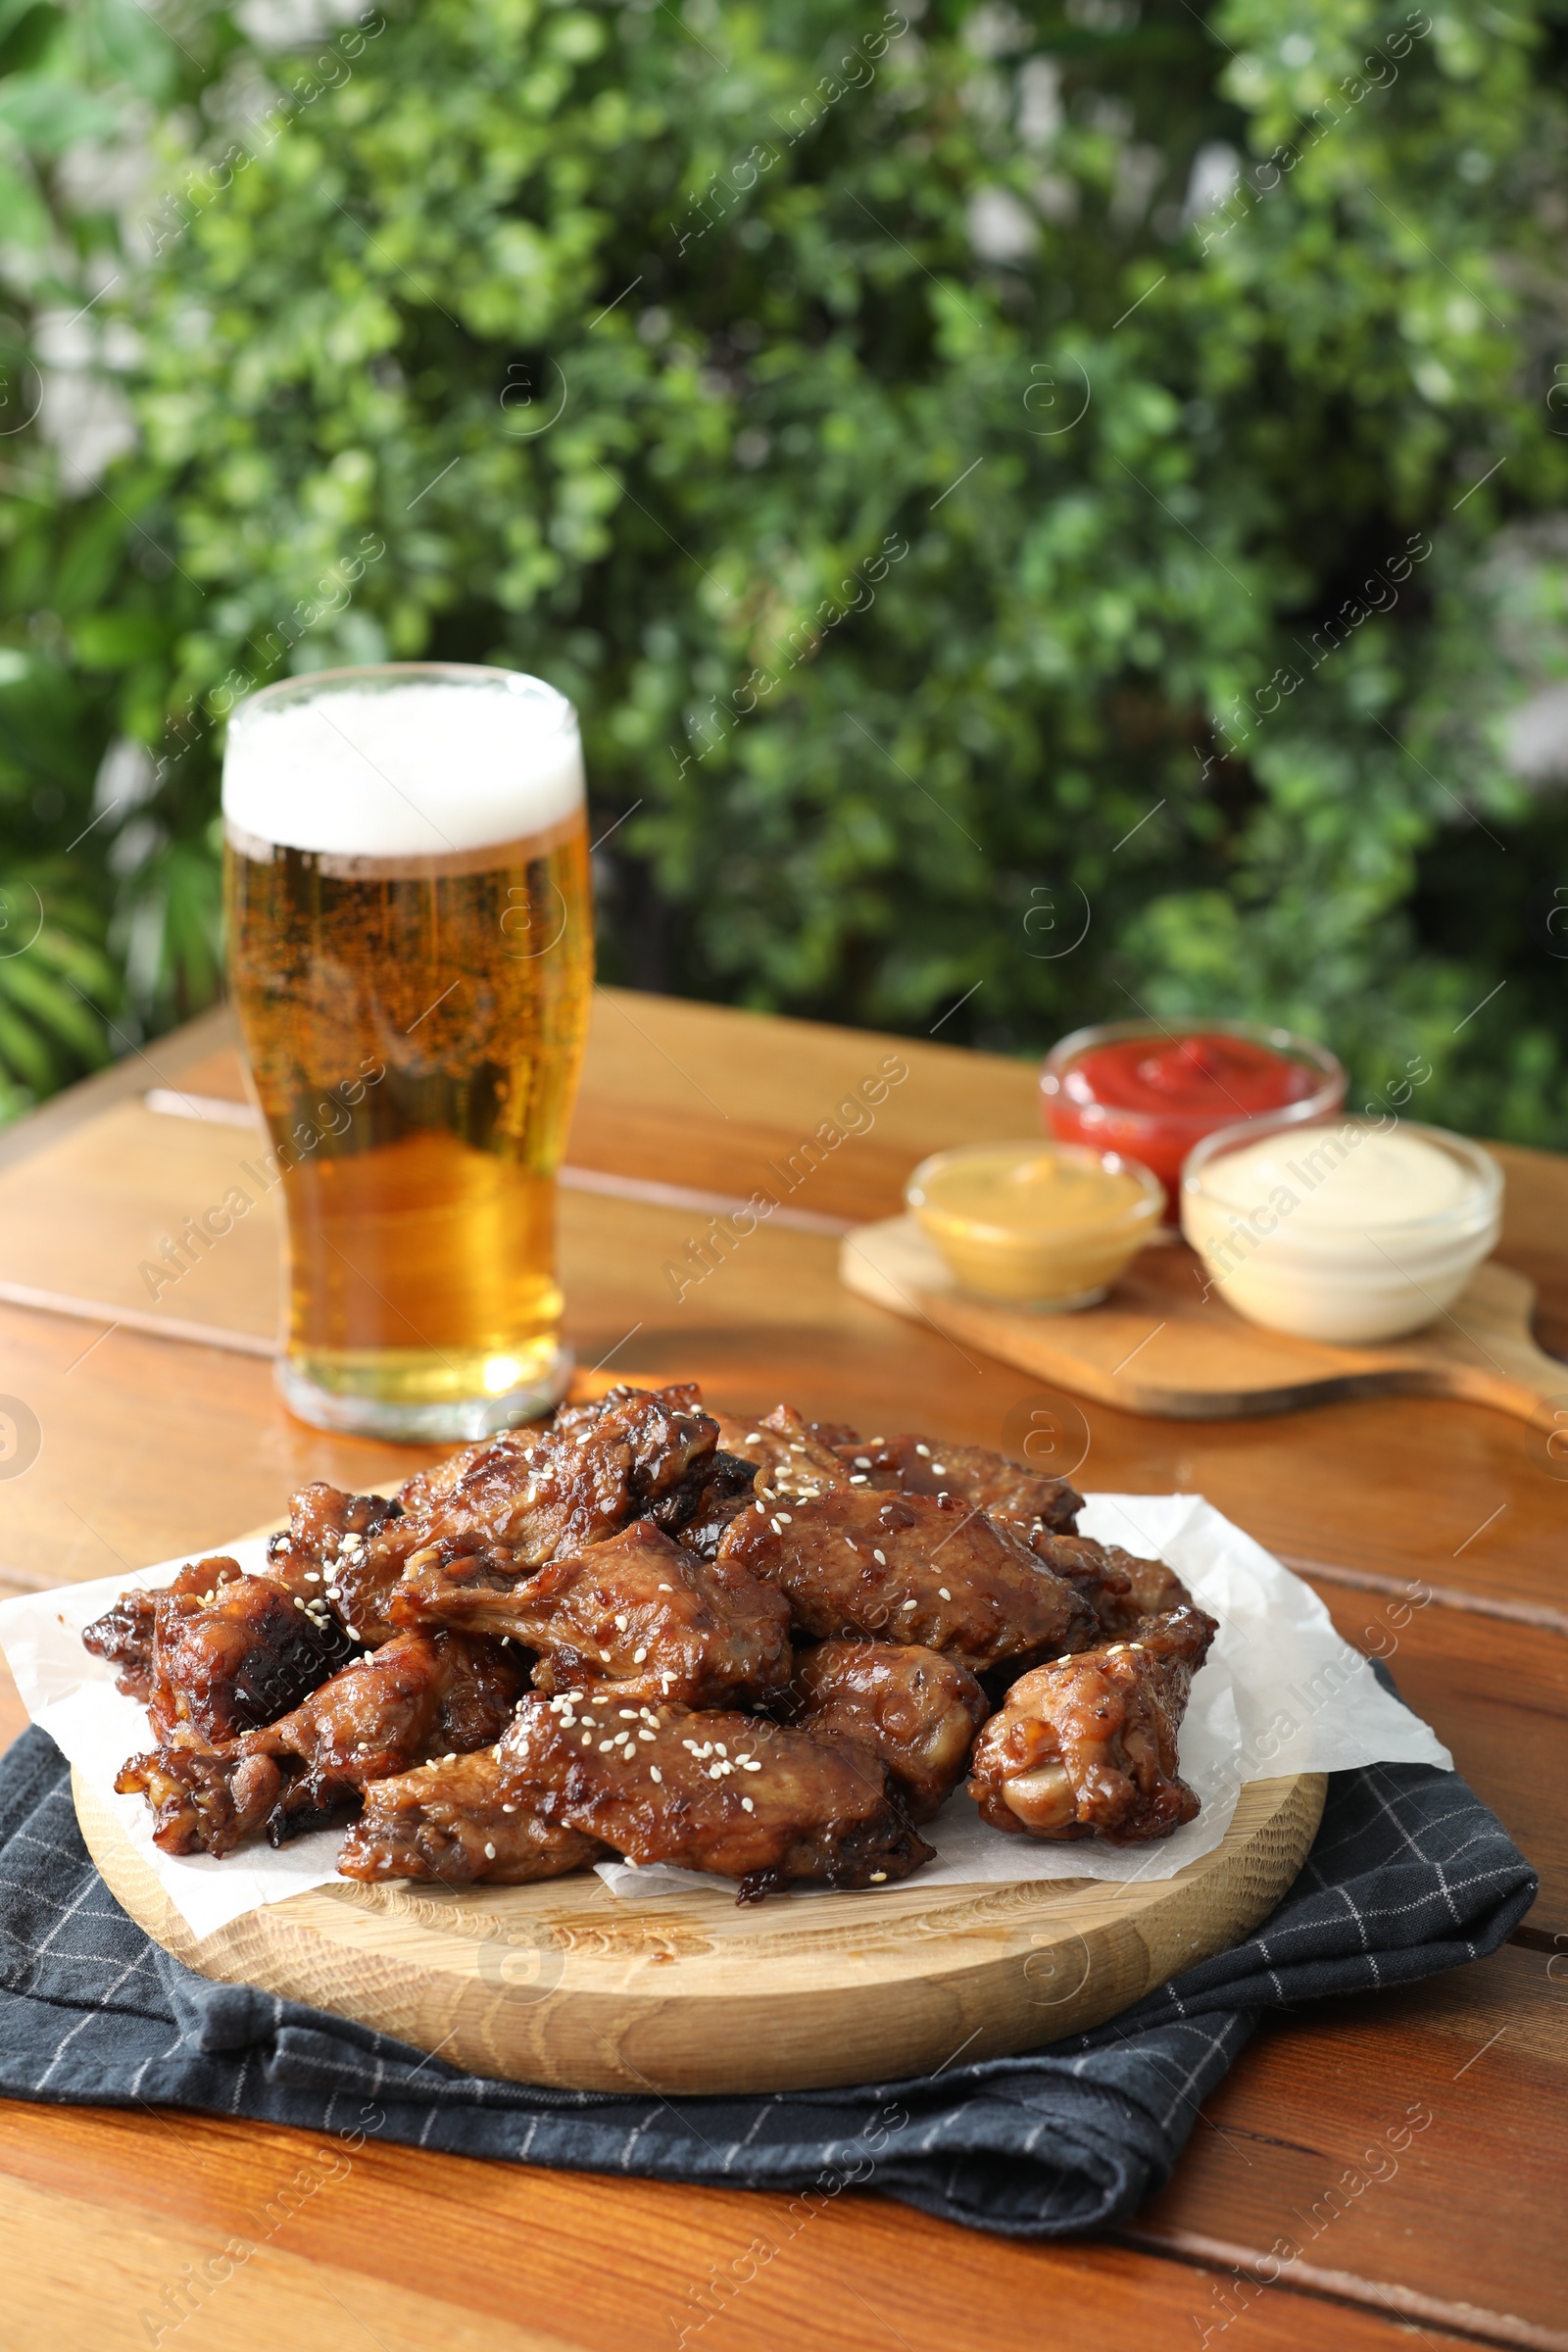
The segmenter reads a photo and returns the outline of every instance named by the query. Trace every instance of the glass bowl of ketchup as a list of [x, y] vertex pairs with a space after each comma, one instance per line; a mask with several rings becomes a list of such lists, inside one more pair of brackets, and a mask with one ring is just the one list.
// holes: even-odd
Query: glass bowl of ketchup
[[1254, 1022], [1218, 1020], [1165, 1024], [1140, 1018], [1082, 1028], [1059, 1041], [1045, 1060], [1041, 1081], [1043, 1120], [1054, 1139], [1119, 1154], [1149, 1167], [1166, 1186], [1166, 1224], [1175, 1224], [1179, 1211], [1181, 1167], [1189, 1152], [1211, 1132], [1254, 1118], [1311, 1121], [1340, 1109], [1348, 1087], [1345, 1069], [1328, 1050], [1288, 1030]]

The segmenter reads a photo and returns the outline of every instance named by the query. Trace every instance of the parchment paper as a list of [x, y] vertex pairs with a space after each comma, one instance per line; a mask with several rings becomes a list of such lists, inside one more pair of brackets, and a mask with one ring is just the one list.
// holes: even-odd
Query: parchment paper
[[[1430, 1729], [1379, 1687], [1364, 1659], [1341, 1641], [1315, 1594], [1199, 1495], [1090, 1495], [1080, 1523], [1083, 1533], [1169, 1562], [1221, 1625], [1209, 1661], [1197, 1679], [1181, 1737], [1181, 1772], [1203, 1801], [1200, 1817], [1165, 1841], [1120, 1851], [1088, 1840], [1061, 1845], [992, 1832], [960, 1789], [925, 1834], [938, 1851], [919, 1879], [928, 1886], [1092, 1878], [1111, 1881], [1163, 1880], [1220, 1843], [1245, 1782], [1386, 1761], [1453, 1766]], [[111, 1669], [80, 1647], [79, 1633], [128, 1586], [161, 1587], [185, 1563], [177, 1558], [128, 1578], [123, 1573], [0, 1603], [0, 1641], [27, 1709], [123, 1824], [132, 1843], [196, 1935], [207, 1935], [253, 1908], [333, 1881], [341, 1831], [317, 1832], [281, 1848], [248, 1845], [227, 1858], [167, 1856], [153, 1844], [145, 1800], [114, 1794], [113, 1780], [123, 1759], [151, 1744], [145, 1709], [116, 1691]], [[632, 1901], [688, 1889], [712, 1892], [725, 1882], [687, 1871], [609, 1863], [598, 1874], [618, 1897]], [[262, 1566], [265, 1541], [227, 1545], [243, 1568]]]

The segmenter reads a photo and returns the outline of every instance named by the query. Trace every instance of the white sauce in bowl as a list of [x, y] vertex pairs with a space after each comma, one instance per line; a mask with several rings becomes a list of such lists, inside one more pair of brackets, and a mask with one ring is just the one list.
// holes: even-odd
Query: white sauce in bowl
[[1204, 1185], [1213, 1200], [1246, 1212], [1282, 1191], [1290, 1194], [1293, 1228], [1299, 1233], [1360, 1233], [1369, 1226], [1401, 1225], [1457, 1207], [1474, 1190], [1474, 1179], [1451, 1154], [1414, 1135], [1395, 1131], [1388, 1134], [1350, 1128], [1279, 1135], [1234, 1151], [1212, 1161]]
[[1235, 1310], [1257, 1323], [1298, 1336], [1338, 1344], [1366, 1344], [1417, 1331], [1446, 1308], [1495, 1243], [1500, 1226], [1501, 1173], [1489, 1153], [1467, 1139], [1430, 1128], [1354, 1119], [1322, 1126], [1280, 1129], [1258, 1136], [1255, 1124], [1232, 1128], [1199, 1146], [1185, 1164], [1182, 1188], [1182, 1232], [1203, 1259], [1211, 1284]]

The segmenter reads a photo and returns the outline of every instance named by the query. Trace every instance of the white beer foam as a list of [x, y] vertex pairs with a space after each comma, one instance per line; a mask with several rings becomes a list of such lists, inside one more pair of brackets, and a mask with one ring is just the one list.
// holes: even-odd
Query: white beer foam
[[238, 707], [230, 722], [223, 768], [222, 808], [228, 826], [261, 842], [320, 854], [386, 858], [466, 852], [534, 834], [572, 815], [584, 803], [584, 772], [576, 715], [569, 702], [546, 683], [517, 673], [455, 668], [444, 675], [416, 674], [387, 686], [320, 678], [305, 700], [306, 680], [274, 700], [266, 694]]

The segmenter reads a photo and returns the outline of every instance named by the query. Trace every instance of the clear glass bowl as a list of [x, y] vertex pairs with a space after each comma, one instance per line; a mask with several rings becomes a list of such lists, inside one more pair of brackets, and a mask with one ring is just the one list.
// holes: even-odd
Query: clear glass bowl
[[[982, 1297], [1042, 1311], [1065, 1311], [1100, 1300], [1139, 1250], [1157, 1235], [1164, 1204], [1163, 1187], [1140, 1164], [1083, 1147], [1029, 1141], [963, 1147], [931, 1155], [916, 1168], [906, 1189], [906, 1203], [940, 1250], [960, 1285]], [[1104, 1215], [1052, 1226], [1020, 1200], [1018, 1218], [985, 1217], [944, 1205], [931, 1196], [945, 1174], [966, 1167], [980, 1175], [1004, 1179], [1010, 1167], [1021, 1169], [1051, 1161], [1064, 1170], [1122, 1178]], [[1004, 1189], [997, 1205], [1005, 1210]]]
[[[1189, 1152], [1205, 1136], [1249, 1116], [1306, 1122], [1337, 1110], [1346, 1099], [1347, 1072], [1327, 1048], [1286, 1029], [1246, 1020], [1194, 1020], [1163, 1025], [1147, 1017], [1086, 1026], [1061, 1039], [1046, 1058], [1041, 1075], [1042, 1116], [1049, 1132], [1059, 1141], [1113, 1152], [1152, 1169], [1166, 1187], [1168, 1222], [1177, 1221], [1181, 1168]], [[1147, 1111], [1096, 1099], [1081, 1068], [1086, 1056], [1100, 1047], [1146, 1040], [1152, 1050], [1208, 1036], [1244, 1041], [1292, 1065], [1300, 1091], [1296, 1101], [1250, 1113], [1223, 1096], [1209, 1107], [1184, 1109], [1177, 1104]]]
[[[1351, 1346], [1394, 1339], [1423, 1328], [1446, 1308], [1495, 1244], [1500, 1230], [1503, 1177], [1493, 1155], [1465, 1137], [1414, 1122], [1349, 1118], [1304, 1126], [1296, 1120], [1248, 1121], [1210, 1135], [1193, 1150], [1182, 1175], [1182, 1228], [1227, 1304], [1255, 1323], [1304, 1338]], [[1372, 1136], [1411, 1139], [1445, 1153], [1459, 1169], [1459, 1197], [1449, 1205], [1427, 1212], [1327, 1217], [1327, 1196], [1306, 1218], [1298, 1212]], [[1220, 1171], [1237, 1152], [1278, 1137], [1277, 1182], [1242, 1188], [1226, 1184]]]

